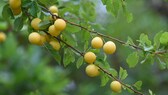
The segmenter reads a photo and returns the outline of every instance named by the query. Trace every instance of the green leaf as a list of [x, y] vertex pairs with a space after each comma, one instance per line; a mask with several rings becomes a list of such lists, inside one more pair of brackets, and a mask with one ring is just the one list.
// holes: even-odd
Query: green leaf
[[128, 64], [130, 68], [131, 68], [135, 67], [138, 62], [139, 58], [138, 53], [136, 52], [131, 53], [127, 58], [126, 61]]
[[15, 19], [14, 24], [14, 30], [18, 32], [22, 29], [23, 25], [23, 18], [21, 17], [19, 17]]
[[109, 78], [106, 74], [102, 73], [101, 78], [101, 86], [104, 86], [108, 83], [109, 79]]
[[104, 68], [110, 68], [110, 66], [107, 61], [105, 61], [100, 57], [98, 57], [95, 63], [100, 65]]
[[27, 8], [29, 8], [31, 5], [33, 3], [27, 0], [23, 0], [22, 3], [22, 7]]
[[62, 31], [63, 40], [72, 46], [75, 46], [73, 47], [77, 46], [77, 43], [75, 39], [76, 37], [77, 36], [69, 32], [65, 31], [63, 33]]
[[73, 33], [80, 32], [80, 28], [79, 27], [75, 27], [71, 25], [68, 24], [66, 28], [66, 31]]
[[47, 20], [45, 21], [41, 21], [38, 25], [41, 31], [42, 30], [48, 29], [48, 28], [51, 24], [51, 22]]
[[88, 50], [94, 53], [100, 53], [100, 50], [98, 49], [90, 49]]
[[133, 14], [130, 12], [126, 12], [125, 14], [127, 18], [127, 22], [129, 23], [132, 22], [133, 18]]
[[148, 45], [146, 46], [151, 46], [151, 42], [148, 37], [148, 36], [143, 33], [140, 35], [140, 40], [139, 40], [142, 46]]
[[47, 50], [48, 51], [49, 51], [58, 64], [61, 64], [61, 57], [59, 52], [55, 51], [51, 45], [47, 43], [48, 44], [44, 44], [44, 46]]
[[9, 19], [10, 17], [14, 18], [13, 14], [10, 8], [9, 9], [9, 4], [6, 4], [3, 8], [2, 13], [2, 17], [5, 19]]
[[86, 51], [89, 47], [89, 42], [87, 41], [85, 41], [84, 47], [84, 51]]
[[117, 17], [119, 9], [120, 9], [121, 5], [120, 2], [121, 4], [120, 0], [105, 0], [107, 1], [103, 0], [102, 0], [103, 4], [107, 6], [106, 7], [107, 11], [112, 13], [114, 17]]
[[84, 18], [89, 21], [94, 21], [96, 17], [96, 14], [95, 5], [92, 1], [86, 0], [81, 0], [80, 4], [81, 2], [80, 6], [81, 5], [79, 13], [80, 13], [80, 17], [83, 18]]
[[157, 49], [159, 48], [160, 44], [160, 38], [163, 32], [161, 31], [157, 33], [154, 38], [154, 48]]
[[143, 81], [138, 81], [132, 85], [135, 87], [136, 87], [137, 90], [141, 90], [142, 82]]
[[63, 63], [65, 67], [71, 63], [73, 63], [75, 60], [75, 56], [73, 52], [67, 48], [67, 49], [64, 50], [64, 56]]
[[81, 56], [77, 61], [76, 65], [78, 69], [80, 68], [83, 63], [83, 57]]
[[127, 41], [125, 45], [128, 46], [131, 44], [131, 45], [135, 45], [132, 39], [133, 38], [128, 37]]
[[80, 31], [82, 34], [82, 38], [85, 40], [83, 41], [88, 41], [90, 38], [90, 33], [84, 30]]
[[33, 17], [37, 17], [37, 15], [39, 11], [39, 9], [37, 4], [34, 0], [31, 4], [31, 6], [29, 12]]
[[120, 80], [124, 80], [128, 75], [126, 70], [125, 70], [121, 67], [120, 66], [119, 76]]
[[141, 46], [144, 48], [144, 51], [150, 51], [154, 49], [154, 47], [153, 47], [151, 42], [148, 37], [148, 36], [143, 33], [140, 35], [140, 41], [139, 39], [140, 45]]
[[123, 11], [127, 19], [127, 22], [130, 23], [133, 19], [133, 14], [129, 12], [127, 8], [126, 3], [125, 1], [122, 1], [122, 5]]
[[166, 45], [168, 44], [168, 32], [164, 32], [164, 34], [163, 32], [160, 38], [160, 43]]

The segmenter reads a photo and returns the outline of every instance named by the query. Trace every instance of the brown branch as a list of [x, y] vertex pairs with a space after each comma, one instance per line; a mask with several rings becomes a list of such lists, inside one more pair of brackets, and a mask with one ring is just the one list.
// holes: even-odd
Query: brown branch
[[[82, 56], [84, 56], [84, 53], [75, 48], [61, 39], [55, 36], [53, 36], [54, 38], [59, 41], [63, 43], [70, 48]], [[44, 31], [42, 32], [44, 32], [48, 35], [51, 36], [53, 35], [50, 35], [48, 32]]]
[[165, 51], [156, 51], [152, 54], [156, 54], [155, 55], [167, 53], [167, 50], [163, 50]]
[[57, 37], [54, 37], [54, 38], [63, 43], [67, 46], [71, 48], [73, 50], [79, 54], [84, 57], [84, 53], [78, 50], [67, 43], [61, 39]]

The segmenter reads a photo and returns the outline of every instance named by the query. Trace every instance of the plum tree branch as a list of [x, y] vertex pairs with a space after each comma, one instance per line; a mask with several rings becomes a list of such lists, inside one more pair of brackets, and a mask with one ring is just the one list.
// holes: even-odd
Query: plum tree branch
[[[145, 95], [143, 93], [136, 90], [129, 86], [125, 84], [120, 80], [115, 77], [110, 73], [101, 67], [97, 65], [101, 71], [108, 75], [110, 77], [117, 81], [118, 81], [125, 87], [131, 90], [135, 93], [141, 95]], [[57, 37], [53, 37], [64, 44], [79, 54], [84, 57], [84, 53], [75, 48], [67, 43], [61, 39]], [[50, 33], [49, 35], [51, 36]], [[48, 34], [48, 33], [47, 32], [47, 34]]]
[[73, 50], [79, 54], [84, 57], [84, 53], [78, 50], [64, 41], [61, 39], [57, 37], [53, 37], [55, 38], [59, 41], [63, 43], [67, 46], [71, 48]]
[[[125, 42], [113, 37], [99, 33], [99, 32], [93, 30], [89, 30], [89, 29], [78, 24], [72, 22], [68, 22], [70, 21], [64, 19], [66, 22], [70, 24], [81, 28], [91, 33], [97, 34], [97, 35], [108, 38], [112, 40], [114, 40], [122, 44], [127, 44]], [[136, 90], [129, 86], [128, 86], [118, 79], [116, 78], [110, 73], [104, 69], [102, 67], [98, 66], [100, 70], [106, 74], [110, 77], [117, 81], [119, 81], [122, 85], [131, 90], [135, 93], [140, 95], [144, 95], [144, 94]], [[66, 45], [66, 46], [70, 48], [77, 53], [84, 57], [84, 53], [75, 48], [61, 39], [57, 37], [54, 37], [55, 39], [61, 42]], [[58, 16], [51, 13], [46, 7], [42, 6], [41, 5], [42, 9], [43, 9], [51, 14], [53, 18], [55, 17], [58, 18], [62, 18]], [[135, 45], [129, 44], [131, 46], [135, 48], [136, 49], [138, 49], [143, 50], [143, 49]], [[46, 34], [51, 36], [48, 32], [44, 31]], [[31, 16], [27, 13], [24, 13], [29, 17]], [[30, 21], [30, 18], [29, 19]]]

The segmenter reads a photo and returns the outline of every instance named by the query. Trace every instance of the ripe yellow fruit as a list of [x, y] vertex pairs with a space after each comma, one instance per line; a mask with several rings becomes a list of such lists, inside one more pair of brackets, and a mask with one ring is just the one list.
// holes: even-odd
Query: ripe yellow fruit
[[96, 37], [92, 39], [91, 43], [92, 47], [98, 49], [102, 47], [103, 46], [103, 42], [101, 38], [100, 37]]
[[36, 30], [39, 30], [39, 26], [38, 25], [41, 21], [42, 20], [38, 18], [34, 18], [31, 22], [31, 26]]
[[48, 30], [49, 34], [53, 36], [58, 36], [60, 33], [60, 31], [56, 29], [54, 25], [51, 25]]
[[22, 12], [21, 8], [17, 8], [19, 9], [13, 9], [12, 11], [14, 15], [18, 15]]
[[86, 74], [91, 77], [95, 77], [99, 75], [100, 74], [99, 69], [96, 65], [92, 64], [91, 64], [87, 66], [85, 70]]
[[31, 32], [33, 33], [30, 33], [28, 38], [30, 43], [38, 45], [42, 42], [40, 42], [41, 40], [41, 35], [40, 34], [36, 32]]
[[92, 52], [87, 52], [86, 54], [85, 52], [84, 58], [85, 62], [89, 63], [87, 64], [92, 64], [96, 59], [96, 55]]
[[49, 43], [54, 49], [58, 51], [60, 48], [60, 43], [59, 42], [55, 40], [51, 40]]
[[0, 43], [5, 41], [6, 39], [6, 34], [2, 32], [0, 32]]
[[112, 81], [114, 82], [111, 82], [110, 86], [112, 90], [113, 91], [117, 93], [119, 93], [121, 90], [121, 83], [117, 81]]
[[9, 6], [13, 9], [19, 9], [17, 8], [21, 7], [21, 0], [9, 0]]
[[61, 31], [65, 29], [66, 26], [66, 22], [62, 19], [57, 19], [54, 23], [56, 29]]
[[57, 6], [50, 6], [49, 9], [50, 12], [53, 13], [58, 13], [58, 9]]
[[112, 54], [116, 51], [116, 47], [115, 43], [111, 42], [113, 41], [109, 41], [105, 43], [103, 47], [104, 52], [107, 54]]

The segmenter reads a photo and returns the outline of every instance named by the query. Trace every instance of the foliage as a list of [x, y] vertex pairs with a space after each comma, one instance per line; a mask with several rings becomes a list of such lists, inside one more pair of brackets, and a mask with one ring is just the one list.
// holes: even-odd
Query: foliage
[[[128, 23], [125, 24], [130, 25], [134, 23], [133, 18], [133, 13], [129, 9], [129, 5], [130, 1], [120, 0], [101, 0], [101, 4], [105, 6], [107, 13], [107, 17], [99, 18], [102, 17], [97, 14], [98, 10], [96, 6], [97, 2], [89, 0], [70, 1], [70, 0], [65, 1], [59, 0], [22, 0], [22, 13], [15, 17], [7, 1], [3, 1], [2, 15], [3, 21], [4, 19], [8, 22], [9, 29], [2, 29], [5, 30], [14, 32], [12, 33], [8, 33], [8, 38], [6, 42], [0, 44], [0, 57], [1, 63], [9, 63], [7, 64], [1, 64], [1, 75], [6, 77], [1, 77], [0, 81], [2, 85], [0, 93], [3, 94], [7, 94], [11, 95], [18, 92], [23, 95], [28, 95], [55, 94], [68, 95], [65, 90], [70, 83], [68, 76], [74, 74], [68, 74], [71, 73], [60, 66], [75, 68], [73, 67], [77, 67], [78, 71], [82, 70], [85, 65], [84, 63], [83, 54], [88, 51], [91, 51], [96, 54], [97, 58], [96, 62], [94, 64], [99, 67], [101, 73], [99, 81], [101, 80], [100, 85], [106, 87], [110, 81], [115, 80], [119, 81], [122, 85], [124, 89], [122, 90], [127, 90], [128, 92], [122, 91], [123, 94], [130, 92], [131, 93], [137, 93], [141, 95], [145, 94], [149, 88], [145, 88], [146, 92], [140, 92], [143, 83], [140, 81], [133, 80], [134, 82], [127, 83], [130, 77], [128, 68], [138, 68], [141, 62], [142, 65], [147, 64], [149, 65], [157, 63], [160, 69], [168, 69], [167, 47], [168, 45], [168, 34], [167, 30], [159, 32], [154, 35], [152, 35], [153, 37], [147, 33], [137, 33], [139, 37], [135, 37], [129, 36], [126, 42], [122, 41], [122, 36], [125, 37], [125, 33], [119, 34], [121, 33], [114, 32], [115, 30], [109, 29], [111, 21], [108, 17], [113, 18], [111, 14], [115, 17], [114, 19], [120, 18], [123, 14], [126, 18]], [[26, 43], [28, 34], [34, 31], [41, 33], [48, 31], [49, 26], [55, 22], [49, 19], [50, 16], [55, 17], [52, 13], [48, 11], [48, 7], [55, 4], [59, 7], [59, 14], [58, 18], [61, 18], [65, 20], [67, 24], [67, 28], [57, 37], [52, 37], [60, 42], [62, 48], [58, 51], [55, 51], [48, 43], [44, 44], [42, 48], [44, 48], [47, 50], [39, 50], [39, 47], [31, 46], [27, 46], [28, 43]], [[101, 49], [93, 49], [90, 45], [91, 38], [99, 36], [105, 41], [111, 40], [117, 43], [117, 52], [111, 57], [115, 57], [117, 54], [127, 56], [123, 58], [126, 59], [127, 66], [123, 68], [120, 66], [125, 66], [125, 64], [117, 65], [119, 67], [115, 68], [115, 64], [111, 65], [110, 56], [105, 54]], [[30, 24], [32, 19], [37, 17], [43, 20], [38, 24], [39, 30], [34, 30]], [[86, 95], [91, 95], [94, 91], [92, 89], [88, 90], [88, 87], [93, 89], [96, 85], [86, 85], [85, 83], [81, 83], [81, 88], [83, 85], [84, 89]], [[120, 50], [124, 46], [131, 47], [133, 51], [129, 52]], [[117, 21], [113, 27], [119, 30], [122, 22], [118, 26]], [[52, 56], [48, 57], [41, 51], [48, 51]], [[52, 58], [55, 59], [54, 63], [58, 63], [51, 66], [47, 63], [51, 62]], [[14, 35], [19, 36], [24, 36], [21, 38], [15, 39]], [[80, 94], [83, 92], [79, 86], [79, 92], [74, 92]], [[150, 89], [149, 91], [149, 95], [155, 95]], [[101, 23], [96, 19], [102, 19]], [[123, 12], [119, 12], [122, 7]], [[23, 39], [24, 42], [18, 42]], [[112, 92], [108, 92], [104, 95], [111, 93]], [[19, 45], [24, 44], [23, 47]], [[143, 22], [142, 25], [147, 23]], [[125, 27], [122, 28], [126, 29]], [[23, 90], [19, 89], [22, 88]]]

